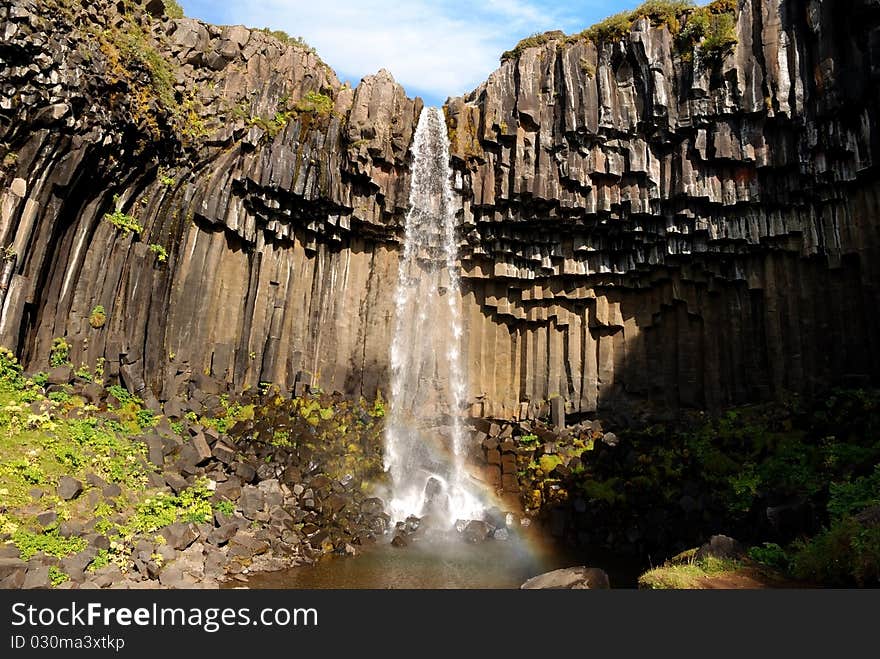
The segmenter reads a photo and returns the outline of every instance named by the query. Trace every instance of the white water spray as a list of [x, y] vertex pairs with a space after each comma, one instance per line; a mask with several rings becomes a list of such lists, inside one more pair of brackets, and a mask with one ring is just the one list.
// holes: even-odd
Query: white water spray
[[409, 211], [406, 217], [404, 248], [400, 261], [396, 294], [396, 328], [391, 347], [392, 384], [389, 415], [387, 419], [385, 465], [392, 478], [391, 514], [396, 522], [411, 515], [432, 517], [451, 526], [456, 520], [482, 518], [483, 507], [465, 471], [466, 433], [460, 416], [465, 399], [465, 383], [461, 360], [462, 329], [454, 202], [450, 179], [448, 140], [442, 109], [425, 107], [421, 114], [412, 145], [413, 161]]

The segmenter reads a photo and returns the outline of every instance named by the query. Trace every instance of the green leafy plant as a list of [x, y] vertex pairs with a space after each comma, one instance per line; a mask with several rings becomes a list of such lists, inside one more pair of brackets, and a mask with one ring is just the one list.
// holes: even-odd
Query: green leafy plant
[[144, 227], [138, 223], [136, 218], [123, 212], [119, 207], [119, 199], [118, 195], [114, 195], [114, 204], [115, 208], [112, 212], [105, 214], [104, 219], [126, 234], [132, 233], [136, 235], [143, 233]]
[[214, 504], [214, 510], [226, 516], [233, 516], [235, 509], [235, 505], [229, 500], [224, 499]]
[[70, 353], [71, 347], [64, 337], [58, 337], [53, 340], [52, 347], [50, 351], [49, 362], [50, 366], [55, 367], [62, 366], [70, 364]]
[[48, 574], [50, 583], [53, 588], [57, 587], [69, 580], [69, 575], [56, 566], [50, 566]]
[[313, 91], [309, 91], [303, 98], [299, 100], [295, 106], [296, 111], [301, 112], [313, 113], [322, 116], [329, 116], [332, 112], [334, 104], [333, 99], [329, 96], [320, 92]]
[[80, 552], [86, 548], [87, 543], [84, 538], [77, 536], [66, 538], [61, 536], [56, 528], [42, 533], [37, 533], [24, 529], [19, 529], [13, 534], [12, 541], [19, 551], [20, 556], [22, 560], [28, 560], [40, 551], [50, 556], [64, 558], [72, 554]]
[[162, 263], [166, 262], [168, 258], [168, 253], [166, 249], [162, 246], [158, 244], [150, 244], [149, 247], [150, 251], [154, 253], [156, 257], [157, 262]]

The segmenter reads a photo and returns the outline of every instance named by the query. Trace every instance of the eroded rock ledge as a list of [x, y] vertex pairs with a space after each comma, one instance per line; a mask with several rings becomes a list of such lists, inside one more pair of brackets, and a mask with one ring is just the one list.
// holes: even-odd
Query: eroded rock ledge
[[[737, 46], [720, 60], [683, 57], [666, 27], [637, 20], [629, 36], [611, 44], [553, 39], [504, 63], [482, 87], [447, 104], [457, 188], [461, 194], [469, 393], [476, 416], [521, 417], [539, 412], [545, 400], [561, 395], [569, 413], [637, 401], [708, 407], [877, 378], [880, 357], [869, 339], [878, 335], [877, 137], [878, 3], [871, 1], [741, 0], [737, 16]], [[2, 275], [0, 342], [15, 348], [31, 369], [47, 361], [54, 337], [67, 337], [75, 364], [108, 360], [107, 372], [147, 398], [167, 401], [185, 390], [187, 381], [209, 378], [235, 390], [267, 380], [289, 387], [318, 382], [325, 390], [370, 396], [386, 384], [400, 226], [408, 195], [408, 148], [421, 107], [384, 71], [349, 89], [312, 52], [257, 31], [164, 17], [156, 2], [89, 0], [0, 2], [0, 244], [8, 247]], [[123, 231], [105, 218], [115, 211], [134, 220], [141, 230]], [[106, 323], [95, 328], [89, 318], [99, 304], [106, 310]]]

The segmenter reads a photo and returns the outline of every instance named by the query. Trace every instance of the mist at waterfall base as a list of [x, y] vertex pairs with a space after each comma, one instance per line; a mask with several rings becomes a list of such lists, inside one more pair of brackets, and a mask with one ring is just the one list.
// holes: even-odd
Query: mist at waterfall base
[[395, 297], [396, 323], [391, 348], [391, 394], [385, 441], [385, 467], [391, 478], [392, 487], [387, 508], [395, 523], [414, 515], [438, 527], [451, 528], [458, 520], [481, 519], [485, 505], [479, 489], [464, 470], [468, 435], [460, 417], [465, 398], [465, 381], [461, 355], [462, 329], [455, 221], [455, 200], [451, 186], [447, 132], [443, 112], [438, 108], [423, 108], [412, 144], [412, 177], [403, 248], [399, 264], [398, 281]]

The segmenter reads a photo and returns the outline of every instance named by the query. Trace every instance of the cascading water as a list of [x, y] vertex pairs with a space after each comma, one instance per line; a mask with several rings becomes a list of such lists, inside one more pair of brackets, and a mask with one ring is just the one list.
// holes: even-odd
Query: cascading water
[[400, 260], [396, 300], [396, 328], [391, 347], [392, 378], [390, 412], [387, 420], [385, 465], [392, 478], [391, 516], [398, 522], [410, 515], [427, 516], [452, 525], [456, 520], [481, 518], [483, 507], [465, 471], [466, 433], [460, 417], [466, 391], [460, 349], [462, 334], [454, 200], [451, 187], [447, 133], [443, 113], [439, 108], [424, 108], [421, 114], [412, 145], [412, 173], [409, 211], [406, 217], [404, 249]]

